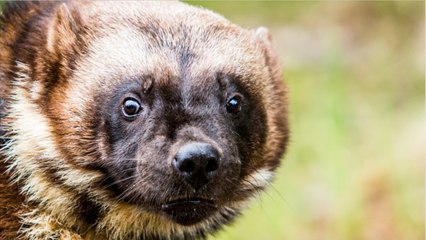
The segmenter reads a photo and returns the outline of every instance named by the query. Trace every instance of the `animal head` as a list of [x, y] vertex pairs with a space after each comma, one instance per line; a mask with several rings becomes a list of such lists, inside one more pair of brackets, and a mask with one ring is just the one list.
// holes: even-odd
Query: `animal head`
[[23, 191], [60, 222], [81, 231], [89, 229], [117, 238], [127, 239], [137, 236], [177, 237], [200, 236], [213, 231], [232, 220], [250, 198], [268, 185], [287, 143], [286, 96], [278, 63], [272, 49], [270, 37], [266, 29], [246, 30], [209, 11], [174, 2], [84, 2], [82, 8], [72, 4], [56, 4], [53, 16], [44, 21], [39, 34], [40, 44], [33, 54], [37, 60], [32, 63], [20, 58], [17, 64], [18, 73], [11, 91], [12, 98], [6, 117], [10, 133], [11, 143], [7, 149], [16, 178], [24, 183]]

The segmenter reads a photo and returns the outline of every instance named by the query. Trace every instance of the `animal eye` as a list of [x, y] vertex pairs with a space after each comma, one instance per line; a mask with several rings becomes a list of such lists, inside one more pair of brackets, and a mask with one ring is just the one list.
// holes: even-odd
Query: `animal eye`
[[241, 97], [237, 96], [235, 96], [228, 100], [228, 101], [226, 105], [227, 112], [229, 113], [236, 114], [240, 112], [241, 110]]
[[126, 98], [123, 103], [122, 106], [122, 113], [125, 117], [129, 119], [133, 119], [141, 112], [142, 108], [140, 104], [137, 99], [131, 98]]

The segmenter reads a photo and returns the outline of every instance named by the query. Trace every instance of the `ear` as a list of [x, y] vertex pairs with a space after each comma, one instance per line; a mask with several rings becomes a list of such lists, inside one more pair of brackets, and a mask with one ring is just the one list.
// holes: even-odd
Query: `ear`
[[281, 72], [280, 65], [278, 59], [278, 57], [272, 45], [272, 37], [268, 29], [264, 27], [259, 27], [253, 31], [257, 40], [258, 44], [260, 45], [263, 50], [265, 58], [266, 63], [270, 70], [272, 76], [275, 81], [281, 81]]
[[255, 30], [256, 37], [264, 43], [262, 44], [265, 44], [269, 46], [271, 46], [272, 41], [272, 37], [269, 31], [266, 27], [260, 27]]
[[80, 18], [77, 11], [71, 11], [66, 3], [62, 3], [57, 7], [54, 18], [51, 23], [48, 30], [47, 39], [47, 50], [54, 55], [57, 56], [64, 54], [70, 51], [72, 51], [73, 47], [76, 42], [78, 29]]
[[265, 165], [267, 169], [275, 169], [279, 164], [279, 160], [287, 145], [288, 139], [288, 130], [287, 115], [288, 109], [287, 90], [282, 79], [281, 67], [278, 60], [278, 56], [272, 45], [272, 38], [267, 28], [261, 27], [253, 31], [257, 42], [265, 57], [265, 63], [269, 70], [270, 78], [267, 79], [267, 84], [265, 84], [267, 94], [264, 100], [268, 108], [266, 108], [268, 132], [264, 152]]

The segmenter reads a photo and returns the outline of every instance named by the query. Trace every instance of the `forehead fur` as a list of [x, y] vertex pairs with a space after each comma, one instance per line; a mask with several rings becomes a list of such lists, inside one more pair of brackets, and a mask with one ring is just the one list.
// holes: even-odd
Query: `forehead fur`
[[[89, 83], [84, 79], [91, 79], [91, 83], [96, 85], [103, 85], [109, 88], [117, 81], [121, 81], [125, 78], [139, 77], [148, 75], [160, 82], [172, 79], [180, 79], [184, 76], [192, 78], [193, 85], [207, 77], [211, 77], [218, 73], [238, 76], [241, 80], [262, 79], [266, 77], [268, 72], [262, 50], [251, 32], [237, 27], [220, 16], [207, 10], [201, 10], [174, 1], [166, 7], [155, 2], [144, 2], [144, 5], [133, 1], [131, 6], [125, 3], [114, 3], [114, 7], [109, 6], [109, 2], [96, 3], [100, 9], [96, 13], [82, 12], [82, 19], [88, 25], [99, 26], [95, 37], [89, 41], [86, 57], [81, 59], [75, 74], [77, 82], [84, 81], [87, 88]], [[246, 82], [248, 88], [253, 84], [262, 85], [264, 81]], [[198, 24], [199, 20], [205, 24]]]

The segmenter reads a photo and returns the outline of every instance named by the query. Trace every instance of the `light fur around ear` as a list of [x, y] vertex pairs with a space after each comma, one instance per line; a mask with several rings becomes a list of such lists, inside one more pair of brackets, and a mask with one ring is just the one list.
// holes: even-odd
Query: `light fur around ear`
[[260, 27], [255, 30], [255, 32], [256, 36], [266, 44], [270, 46], [272, 42], [272, 37], [269, 31], [266, 27]]
[[69, 8], [64, 2], [57, 7], [54, 18], [51, 23], [48, 30], [47, 39], [47, 47], [48, 51], [54, 55], [65, 53], [72, 49], [77, 40], [78, 24], [80, 20], [80, 17], [77, 11]]
[[269, 70], [270, 77], [266, 86], [266, 92], [270, 93], [265, 98], [265, 104], [270, 106], [267, 110], [267, 120], [268, 132], [265, 147], [264, 165], [267, 169], [271, 170], [277, 167], [280, 162], [280, 158], [284, 152], [289, 138], [289, 130], [288, 123], [286, 119], [288, 102], [287, 95], [287, 90], [284, 84], [282, 75], [281, 66], [276, 53], [272, 45], [272, 37], [268, 29], [264, 27], [260, 27], [255, 30], [253, 30], [255, 37], [263, 51], [265, 62]]
[[[264, 49], [266, 51], [264, 52], [265, 56], [267, 65], [272, 69], [274, 73], [274, 77], [282, 78], [281, 77], [281, 72], [278, 60], [278, 57], [275, 52], [272, 45], [272, 36], [269, 31], [266, 27], [260, 27], [254, 30], [257, 39]], [[275, 74], [279, 74], [279, 76], [275, 76]]]

